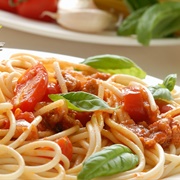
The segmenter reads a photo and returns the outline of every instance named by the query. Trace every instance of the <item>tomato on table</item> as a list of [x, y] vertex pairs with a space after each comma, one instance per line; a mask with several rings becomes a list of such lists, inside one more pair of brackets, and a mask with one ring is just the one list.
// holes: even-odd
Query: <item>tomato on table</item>
[[34, 66], [25, 71], [25, 72], [18, 80], [14, 92], [15, 90], [15, 95], [12, 99], [13, 108], [14, 110], [18, 108], [20, 108], [23, 112], [28, 111], [33, 111], [36, 104], [41, 101], [44, 97], [47, 88], [48, 82], [48, 74], [45, 68], [42, 64], [38, 64]]
[[57, 10], [57, 8], [58, 0], [16, 0], [19, 1], [15, 3], [17, 3], [16, 10], [17, 8], [17, 14], [18, 14], [25, 17], [34, 19], [39, 20], [48, 21], [52, 21], [54, 20], [50, 17], [45, 15], [46, 16], [42, 16], [42, 13], [45, 11], [56, 12]]
[[13, 7], [9, 0], [0, 0], [0, 9], [3, 10], [10, 12], [16, 13], [14, 12], [16, 12], [16, 8], [14, 5]]

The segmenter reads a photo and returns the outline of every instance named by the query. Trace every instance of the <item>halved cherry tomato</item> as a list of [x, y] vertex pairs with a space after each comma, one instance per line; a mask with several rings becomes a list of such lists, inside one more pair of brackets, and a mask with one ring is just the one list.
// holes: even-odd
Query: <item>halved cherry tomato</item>
[[55, 12], [57, 11], [57, 6], [58, 0], [16, 0], [18, 1], [16, 9], [17, 9], [17, 14], [18, 14], [25, 17], [34, 19], [39, 20], [48, 21], [52, 21], [53, 19], [48, 16], [42, 16], [42, 14], [44, 11], [48, 11]]
[[83, 127], [84, 126], [85, 127], [87, 122], [90, 121], [93, 113], [91, 112], [81, 112], [70, 110], [69, 111], [70, 116], [74, 118], [75, 119], [79, 120]]
[[1, 119], [0, 122], [0, 129], [9, 129], [10, 125], [10, 121], [9, 120], [5, 118], [6, 119]]
[[72, 144], [68, 137], [66, 136], [61, 138], [60, 138], [54, 141], [60, 146], [60, 147], [62, 151], [62, 155], [63, 154], [71, 161], [72, 160], [73, 148]]
[[47, 87], [45, 95], [42, 101], [48, 102], [51, 101], [49, 97], [47, 96], [50, 94], [54, 94], [61, 93], [61, 89], [59, 85], [58, 84], [53, 82], [49, 82]]
[[[17, 120], [16, 123], [16, 129], [14, 134], [13, 137], [14, 138], [16, 139], [17, 138], [24, 132], [27, 131], [27, 130], [30, 125], [30, 123], [25, 120]], [[35, 140], [39, 138], [37, 126], [33, 125], [31, 130], [27, 138], [27, 140]]]
[[36, 104], [41, 101], [44, 97], [47, 88], [48, 80], [48, 74], [45, 68], [42, 64], [38, 64], [30, 68], [18, 79], [17, 84], [15, 88], [15, 95], [12, 99], [13, 109], [20, 108], [23, 112], [28, 111], [33, 111]]
[[11, 12], [15, 13], [16, 11], [16, 7], [11, 5], [9, 0], [0, 0], [0, 9], [3, 10], [10, 12]]
[[124, 109], [130, 116], [135, 122], [147, 121], [149, 119], [148, 116], [147, 112], [144, 106], [144, 101], [142, 93], [140, 89], [132, 88], [133, 87], [129, 88], [125, 88], [124, 91], [124, 100], [123, 98], [124, 105]]
[[174, 108], [173, 105], [170, 104], [164, 101], [160, 100], [156, 100], [156, 104], [157, 104], [161, 113], [165, 113], [168, 112], [168, 111], [173, 109]]
[[[59, 146], [61, 148], [62, 154], [66, 156], [69, 160], [70, 161], [72, 160], [73, 150], [72, 144], [68, 137], [67, 136], [63, 136], [65, 137], [62, 137], [58, 139], [55, 140], [55, 141]], [[38, 149], [44, 150], [48, 150], [52, 151], [54, 150], [50, 147], [43, 147]], [[61, 161], [60, 163], [62, 163]]]

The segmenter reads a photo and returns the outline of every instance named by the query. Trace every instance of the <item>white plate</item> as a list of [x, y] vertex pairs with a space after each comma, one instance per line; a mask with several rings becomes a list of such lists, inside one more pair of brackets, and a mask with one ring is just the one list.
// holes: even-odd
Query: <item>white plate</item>
[[[0, 53], [0, 61], [4, 59], [8, 59], [12, 54], [19, 53], [28, 53], [42, 57], [47, 57], [45, 58], [52, 57], [57, 58], [68, 61], [72, 62], [76, 62], [78, 63], [82, 61], [83, 60], [82, 58], [74, 57], [66, 55], [57, 54], [46, 52], [39, 51], [35, 51], [23, 49], [15, 49], [7, 48], [3, 48], [2, 52], [1, 50]], [[152, 85], [153, 84], [155, 84], [161, 82], [161, 80], [157, 78], [151, 76], [147, 76], [145, 80], [148, 83]], [[175, 179], [179, 180], [180, 178], [180, 174], [177, 174], [177, 175], [162, 179], [163, 180], [177, 180]], [[178, 87], [177, 87], [178, 89], [180, 88]]]
[[[34, 34], [53, 38], [67, 40], [82, 42], [100, 44], [113, 45], [134, 46], [142, 46], [142, 45], [138, 43], [136, 39], [132, 37], [127, 37], [117, 36], [115, 31], [105, 31], [101, 33], [97, 34], [89, 34], [76, 32], [65, 29], [54, 23], [48, 23], [29, 19], [4, 11], [0, 10], [0, 25], [1, 25], [5, 27], [17, 30]], [[173, 39], [166, 39], [152, 40], [150, 45], [153, 46], [163, 46], [180, 45], [180, 39], [176, 38], [176, 39], [171, 38]]]

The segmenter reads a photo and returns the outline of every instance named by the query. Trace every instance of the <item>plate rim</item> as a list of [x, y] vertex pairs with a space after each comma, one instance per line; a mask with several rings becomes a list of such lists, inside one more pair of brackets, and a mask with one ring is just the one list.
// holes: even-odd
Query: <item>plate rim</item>
[[[94, 34], [82, 33], [73, 31], [63, 28], [59, 25], [55, 23], [41, 22], [43, 21], [34, 20], [19, 16], [19, 15], [2, 10], [0, 10], [0, 24], [5, 27], [8, 28], [24, 32], [47, 37], [60, 39], [64, 40], [80, 42], [98, 44], [108, 45], [123, 46], [135, 46], [139, 47], [143, 46], [143, 45], [139, 43], [135, 37], [131, 37], [117, 36], [115, 31], [104, 31], [100, 33]], [[171, 46], [180, 45], [180, 38], [173, 38], [169, 39], [165, 38], [167, 39], [161, 39], [151, 40], [149, 47], [150, 46]]]

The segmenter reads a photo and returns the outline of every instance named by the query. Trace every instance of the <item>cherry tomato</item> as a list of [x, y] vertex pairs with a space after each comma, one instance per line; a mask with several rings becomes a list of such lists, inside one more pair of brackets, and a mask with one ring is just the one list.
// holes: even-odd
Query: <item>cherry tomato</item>
[[14, 116], [15, 115], [16, 120], [25, 120], [30, 123], [35, 119], [33, 118], [35, 118], [33, 113], [31, 112], [29, 112], [25, 111], [27, 112], [22, 112], [22, 110], [18, 108], [15, 110]]
[[48, 80], [48, 74], [45, 68], [42, 64], [38, 64], [30, 68], [18, 79], [17, 84], [15, 88], [15, 95], [12, 99], [13, 109], [20, 108], [23, 112], [28, 111], [33, 111], [36, 104], [41, 101], [44, 97], [47, 88]]
[[157, 104], [161, 113], [165, 113], [169, 111], [170, 109], [171, 111], [174, 107], [170, 104], [164, 101], [160, 100], [156, 100], [156, 104]]
[[17, 2], [21, 2], [17, 5], [17, 14], [18, 14], [25, 17], [34, 19], [39, 20], [48, 21], [52, 21], [53, 19], [48, 16], [42, 16], [42, 14], [44, 11], [48, 11], [55, 12], [57, 11], [57, 6], [58, 0], [23, 0], [25, 1], [20, 0]]
[[[29, 123], [25, 120], [17, 120], [16, 123], [16, 130], [13, 136], [13, 138], [17, 138], [16, 139], [24, 132], [27, 131], [28, 127], [29, 127], [30, 123]], [[38, 131], [37, 127], [36, 126], [32, 126], [32, 128], [29, 135], [28, 134], [27, 140], [35, 140], [39, 138]]]
[[78, 119], [82, 125], [83, 126], [85, 127], [87, 122], [90, 121], [92, 116], [92, 112], [76, 112], [78, 111], [69, 110], [69, 113], [71, 116], [72, 117], [75, 119]]
[[140, 89], [130, 88], [125, 88], [124, 95], [124, 100], [123, 98], [124, 104], [124, 109], [130, 116], [135, 122], [147, 121], [148, 119], [148, 115], [146, 110], [144, 106], [144, 101], [143, 96]]
[[1, 119], [0, 122], [0, 129], [9, 129], [10, 125], [10, 121], [7, 119]]
[[59, 85], [58, 84], [53, 82], [49, 82], [46, 90], [45, 97], [44, 96], [43, 101], [47, 102], [51, 101], [49, 97], [47, 96], [50, 94], [54, 94], [61, 93], [61, 89]]
[[16, 7], [11, 5], [9, 0], [0, 0], [0, 9], [3, 10], [10, 12], [11, 12], [15, 13], [16, 11]]
[[[72, 144], [68, 137], [66, 136], [63, 137], [55, 140], [55, 141], [59, 146], [61, 148], [62, 154], [66, 156], [69, 160], [70, 162], [72, 159], [73, 149]], [[44, 150], [48, 150], [52, 151], [54, 150], [50, 147], [42, 147], [38, 149]], [[41, 156], [39, 157], [44, 157], [50, 159], [52, 159], [45, 156]], [[62, 164], [62, 161], [58, 162]]]
[[72, 158], [73, 150], [72, 144], [68, 137], [66, 136], [61, 138], [60, 138], [54, 141], [60, 146], [60, 147], [62, 151], [62, 155], [63, 153], [71, 162]]

